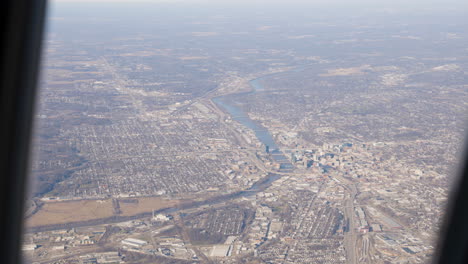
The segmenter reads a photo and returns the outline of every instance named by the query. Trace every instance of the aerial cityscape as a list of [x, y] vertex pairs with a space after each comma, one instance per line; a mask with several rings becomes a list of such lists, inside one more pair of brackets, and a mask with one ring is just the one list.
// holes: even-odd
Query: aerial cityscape
[[32, 263], [380, 263], [431, 263], [451, 188], [455, 180], [466, 130], [468, 106], [468, 24], [462, 10], [430, 8], [414, 13], [377, 7], [365, 9], [288, 8], [270, 7], [184, 7], [174, 4], [105, 5], [57, 3], [50, 8], [42, 61], [42, 68], [33, 142], [30, 195], [27, 201], [23, 247], [24, 258]]

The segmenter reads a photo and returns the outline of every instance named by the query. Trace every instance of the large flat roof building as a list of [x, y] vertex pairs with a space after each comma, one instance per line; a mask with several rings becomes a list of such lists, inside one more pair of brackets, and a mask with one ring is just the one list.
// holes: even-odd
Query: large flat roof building
[[230, 245], [214, 245], [210, 255], [213, 257], [224, 257], [228, 256], [229, 251], [230, 247]]
[[149, 243], [143, 240], [131, 238], [127, 238], [121, 241], [122, 244], [133, 247], [141, 247], [148, 244]]

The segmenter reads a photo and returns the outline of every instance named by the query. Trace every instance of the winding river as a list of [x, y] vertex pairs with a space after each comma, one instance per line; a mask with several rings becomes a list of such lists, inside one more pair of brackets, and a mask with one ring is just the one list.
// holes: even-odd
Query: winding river
[[[281, 150], [269, 131], [259, 123], [249, 118], [246, 112], [241, 107], [237, 106], [233, 100], [228, 97], [232, 94], [213, 98], [213, 102], [230, 114], [232, 119], [253, 130], [259, 141], [269, 148], [272, 159], [280, 164], [280, 172], [290, 172], [294, 167], [293, 165]], [[281, 72], [266, 75], [259, 78], [254, 79], [249, 82], [252, 88], [252, 90], [248, 92], [242, 92], [236, 95], [249, 96], [256, 94], [256, 93], [265, 91], [262, 81], [268, 78], [275, 76], [287, 74], [289, 72]]]
[[[232, 119], [253, 130], [258, 139], [266, 146], [269, 146], [272, 159], [281, 164], [278, 172], [288, 172], [292, 170], [294, 166], [279, 148], [269, 131], [260, 124], [250, 119], [247, 114], [228, 97], [229, 95], [215, 97], [213, 101], [231, 115]], [[255, 183], [248, 189], [228, 194], [223, 194], [206, 200], [186, 203], [176, 207], [164, 208], [157, 211], [156, 213], [162, 213], [171, 214], [186, 209], [196, 208], [206, 205], [213, 205], [225, 202], [241, 197], [249, 197], [268, 188], [272, 183], [281, 177], [281, 174], [271, 173]], [[133, 220], [151, 216], [153, 212], [145, 212], [137, 215], [129, 216], [122, 216], [118, 215], [110, 217], [85, 221], [70, 222], [63, 224], [46, 225], [28, 228], [27, 232], [40, 232], [77, 227], [90, 226], [106, 223], [107, 224]], [[238, 95], [248, 96], [265, 90], [262, 81], [267, 78], [281, 74], [286, 74], [289, 72], [283, 72], [266, 75], [249, 82], [253, 89], [249, 92], [238, 93]]]

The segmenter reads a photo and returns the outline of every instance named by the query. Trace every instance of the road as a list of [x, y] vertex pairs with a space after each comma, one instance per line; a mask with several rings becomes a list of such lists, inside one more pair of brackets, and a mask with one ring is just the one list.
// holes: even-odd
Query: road
[[362, 236], [362, 243], [360, 252], [361, 252], [359, 260], [359, 263], [369, 263], [369, 254], [370, 242], [369, 237], [367, 234]]
[[340, 176], [333, 176], [341, 182], [347, 193], [344, 203], [344, 210], [343, 208], [345, 219], [349, 220], [349, 229], [344, 234], [344, 246], [346, 251], [347, 257], [347, 263], [352, 264], [357, 264], [357, 252], [356, 247], [357, 235], [355, 221], [354, 203], [356, 198], [357, 193], [357, 189], [354, 183]]
[[181, 236], [185, 243], [186, 243], [186, 247], [192, 249], [198, 257], [203, 262], [201, 263], [212, 264], [213, 262], [197, 247], [192, 245], [190, 239], [190, 237], [180, 215], [178, 215], [180, 214], [176, 215], [174, 219], [176, 223], [176, 224], [180, 229]]

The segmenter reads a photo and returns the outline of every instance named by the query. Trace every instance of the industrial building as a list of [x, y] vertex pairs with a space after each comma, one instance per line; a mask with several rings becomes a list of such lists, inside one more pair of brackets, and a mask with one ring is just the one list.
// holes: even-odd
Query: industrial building
[[132, 247], [139, 248], [148, 244], [149, 243], [143, 240], [131, 238], [127, 238], [121, 241], [122, 244]]

